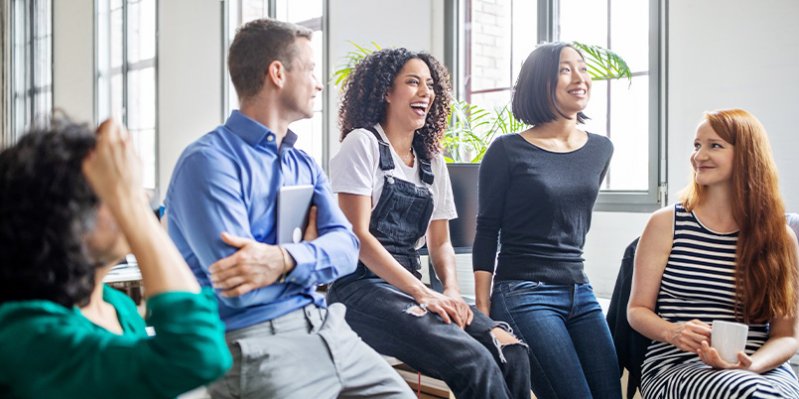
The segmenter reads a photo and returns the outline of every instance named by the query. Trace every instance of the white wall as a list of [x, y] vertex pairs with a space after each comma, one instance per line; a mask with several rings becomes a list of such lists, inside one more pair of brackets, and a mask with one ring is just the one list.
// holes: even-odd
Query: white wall
[[94, 43], [93, 36], [94, 0], [72, 0], [70, 1], [53, 1], [53, 102], [54, 108], [59, 108], [65, 111], [77, 121], [94, 121]]
[[[746, 109], [755, 114], [767, 128], [781, 177], [781, 186], [788, 210], [799, 211], [799, 158], [795, 154], [799, 141], [793, 114], [799, 107], [798, 84], [795, 77], [799, 58], [799, 4], [794, 0], [765, 0], [756, 2], [745, 0], [670, 0], [669, 5], [668, 64], [668, 172], [669, 202], [675, 202], [680, 189], [688, 184], [690, 175], [689, 157], [696, 127], [704, 111], [733, 107]], [[610, 295], [624, 249], [642, 230], [648, 218], [648, 214], [596, 212], [585, 250], [587, 272], [599, 294]]]
[[688, 158], [695, 128], [703, 111], [731, 107], [744, 108], [755, 114], [767, 128], [781, 177], [782, 187], [788, 209], [799, 211], [799, 183], [796, 172], [799, 168], [799, 158], [795, 154], [799, 144], [794, 114], [799, 108], [798, 83], [796, 77], [799, 58], [799, 3], [794, 0], [731, 1], [725, 0], [672, 0], [670, 18], [669, 141], [669, 156], [670, 198], [688, 182], [689, 170]]
[[158, 168], [160, 195], [164, 196], [176, 161], [183, 149], [194, 140], [213, 129], [222, 122], [222, 35], [221, 31], [222, 11], [220, 0], [161, 0], [159, 4], [158, 67], [158, 131], [159, 161]]

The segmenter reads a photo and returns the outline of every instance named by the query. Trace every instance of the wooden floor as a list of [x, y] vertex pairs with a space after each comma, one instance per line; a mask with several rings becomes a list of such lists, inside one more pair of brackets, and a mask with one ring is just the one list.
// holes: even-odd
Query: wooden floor
[[[443, 381], [422, 375], [421, 378], [421, 387], [419, 399], [454, 399], [455, 397]], [[394, 367], [415, 393], [419, 392], [419, 377], [416, 371], [413, 370], [401, 363], [393, 365]], [[626, 369], [621, 380], [621, 385], [624, 397], [626, 398], [626, 391], [627, 373]], [[633, 399], [641, 399], [640, 393], [636, 393]], [[536, 399], [535, 395], [531, 394], [531, 399]]]

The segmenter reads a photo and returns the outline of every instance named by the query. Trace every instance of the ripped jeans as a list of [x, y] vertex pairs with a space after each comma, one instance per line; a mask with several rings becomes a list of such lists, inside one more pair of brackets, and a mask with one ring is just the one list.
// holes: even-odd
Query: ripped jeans
[[416, 301], [380, 278], [363, 278], [332, 286], [327, 298], [330, 303], [341, 302], [347, 306], [346, 319], [351, 328], [359, 334], [366, 343], [382, 354], [395, 357], [424, 374], [444, 380], [457, 398], [530, 398], [530, 370], [527, 347], [522, 343], [501, 346], [491, 332], [496, 326], [511, 332], [507, 324], [493, 321], [473, 307], [474, 319], [464, 330], [453, 324], [445, 324], [437, 315], [416, 307]]

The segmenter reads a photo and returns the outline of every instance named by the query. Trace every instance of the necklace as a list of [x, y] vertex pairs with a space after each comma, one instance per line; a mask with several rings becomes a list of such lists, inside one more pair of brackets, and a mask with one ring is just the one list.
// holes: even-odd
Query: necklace
[[399, 155], [401, 159], [406, 165], [411, 166], [413, 165], [414, 158], [414, 154], [412, 146], [405, 155]]

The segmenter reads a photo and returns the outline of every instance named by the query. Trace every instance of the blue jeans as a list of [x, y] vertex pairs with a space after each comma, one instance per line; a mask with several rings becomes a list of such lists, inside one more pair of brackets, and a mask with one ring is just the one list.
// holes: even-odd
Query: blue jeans
[[342, 302], [347, 306], [346, 320], [364, 341], [380, 353], [395, 357], [422, 373], [444, 380], [457, 398], [530, 399], [528, 352], [526, 346], [520, 343], [502, 346], [493, 337], [491, 330], [504, 324], [493, 321], [475, 309], [473, 322], [463, 330], [454, 324], [444, 324], [437, 315], [426, 311], [418, 314], [408, 310], [418, 306], [413, 298], [403, 293], [385, 281], [375, 278], [365, 278], [342, 284], [336, 283], [330, 288], [327, 298], [330, 303]]
[[538, 399], [561, 398], [621, 398], [620, 372], [613, 343], [608, 326], [590, 284], [556, 285], [531, 281], [509, 280], [495, 282], [491, 302], [491, 317], [495, 320], [506, 321], [530, 348], [531, 386]]

